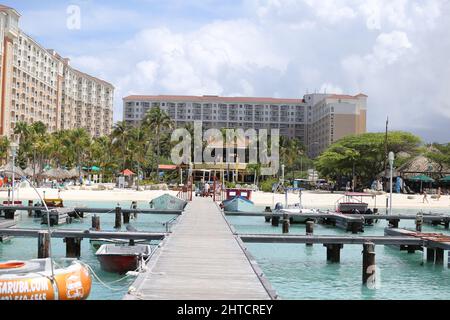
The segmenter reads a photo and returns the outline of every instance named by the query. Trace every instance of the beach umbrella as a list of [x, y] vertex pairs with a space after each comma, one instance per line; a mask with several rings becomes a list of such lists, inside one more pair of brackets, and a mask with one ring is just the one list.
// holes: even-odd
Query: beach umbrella
[[36, 165], [35, 169], [34, 171], [32, 166], [28, 166], [24, 171], [23, 169], [24, 174], [28, 176], [38, 175], [41, 171]]
[[[0, 168], [0, 173], [8, 177], [12, 177], [12, 173], [13, 167], [12, 162], [10, 162], [5, 165], [1, 167]], [[26, 175], [20, 167], [14, 166], [15, 177], [24, 176]]]
[[409, 178], [408, 179], [408, 180], [422, 182], [435, 182], [433, 181], [435, 180], [430, 177], [426, 175], [425, 175], [421, 174], [423, 175], [419, 175]]
[[450, 183], [450, 175], [449, 175], [445, 177], [439, 180], [442, 182], [446, 182]]
[[[72, 169], [68, 171], [69, 178], [78, 177], [79, 177], [80, 171], [79, 173], [79, 169], [75, 167], [75, 168]], [[81, 170], [81, 176], [85, 176], [88, 174], [85, 171]]]
[[102, 169], [96, 166], [92, 166], [90, 169], [93, 171], [99, 171]]
[[55, 168], [44, 172], [42, 174], [43, 177], [53, 179], [63, 179], [71, 177], [69, 171], [66, 170], [61, 168]]
[[126, 176], [136, 175], [135, 174], [135, 173], [128, 169], [126, 169], [120, 173]]

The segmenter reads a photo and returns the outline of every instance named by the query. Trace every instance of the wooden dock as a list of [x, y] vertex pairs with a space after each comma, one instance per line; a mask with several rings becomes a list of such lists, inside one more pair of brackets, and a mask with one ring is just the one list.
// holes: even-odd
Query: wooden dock
[[124, 299], [128, 300], [141, 299], [147, 300], [162, 299], [178, 300], [182, 299], [199, 300], [211, 299], [224, 300], [242, 300], [275, 299], [276, 295], [260, 271], [256, 263], [241, 244], [240, 239], [234, 235], [218, 205], [209, 198], [196, 198], [186, 206], [184, 213], [170, 235], [165, 239], [147, 264], [148, 270], [139, 276], [130, 288]]

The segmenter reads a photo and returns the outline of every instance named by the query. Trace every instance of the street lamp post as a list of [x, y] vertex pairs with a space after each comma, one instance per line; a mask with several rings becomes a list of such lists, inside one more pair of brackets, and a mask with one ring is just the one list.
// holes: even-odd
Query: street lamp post
[[393, 165], [395, 157], [394, 153], [391, 151], [390, 153], [389, 151], [389, 156], [388, 156], [390, 168], [390, 196], [389, 211], [390, 216], [392, 213], [392, 197], [393, 179]]
[[281, 184], [284, 185], [284, 178], [285, 166], [283, 163], [281, 166]]
[[18, 147], [19, 147], [17, 143], [14, 142], [10, 144], [10, 145], [12, 157], [12, 205], [14, 205], [14, 197], [15, 179], [15, 160], [16, 154]]

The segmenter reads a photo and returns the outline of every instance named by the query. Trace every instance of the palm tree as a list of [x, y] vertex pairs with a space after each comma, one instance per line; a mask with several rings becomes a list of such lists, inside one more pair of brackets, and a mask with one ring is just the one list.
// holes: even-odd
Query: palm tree
[[143, 120], [142, 125], [147, 132], [150, 137], [154, 137], [156, 140], [156, 151], [157, 155], [156, 160], [157, 170], [157, 178], [159, 182], [159, 169], [160, 153], [161, 149], [160, 144], [162, 131], [163, 132], [173, 128], [174, 124], [168, 114], [162, 110], [158, 107], [151, 108], [146, 114]]
[[115, 124], [114, 125], [113, 130], [111, 134], [112, 144], [120, 150], [122, 154], [122, 170], [124, 170], [126, 166], [127, 147], [129, 138], [129, 129], [130, 129], [127, 125], [125, 121], [120, 121]]
[[91, 144], [91, 139], [89, 133], [83, 128], [78, 128], [68, 131], [68, 133], [65, 142], [69, 149], [71, 154], [75, 157], [76, 161], [79, 171], [79, 175], [80, 181], [82, 176], [81, 174], [82, 160], [84, 156], [88, 151]]
[[4, 136], [3, 136], [1, 137], [0, 138], [0, 159], [1, 159], [0, 163], [4, 161], [2, 160], [7, 157], [9, 148], [10, 146], [10, 142], [8, 138]]

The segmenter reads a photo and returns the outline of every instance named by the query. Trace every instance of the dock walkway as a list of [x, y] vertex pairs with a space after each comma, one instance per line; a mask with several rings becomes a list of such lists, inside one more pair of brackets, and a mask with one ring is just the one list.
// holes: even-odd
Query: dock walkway
[[252, 261], [240, 245], [239, 238], [233, 234], [223, 214], [211, 198], [196, 198], [187, 205], [184, 213], [175, 227], [172, 234], [165, 239], [161, 246], [149, 262], [147, 271], [139, 276], [124, 299], [168, 299], [172, 300], [191, 299], [244, 300], [271, 299], [272, 291], [267, 283], [255, 273], [254, 267], [256, 263]]

